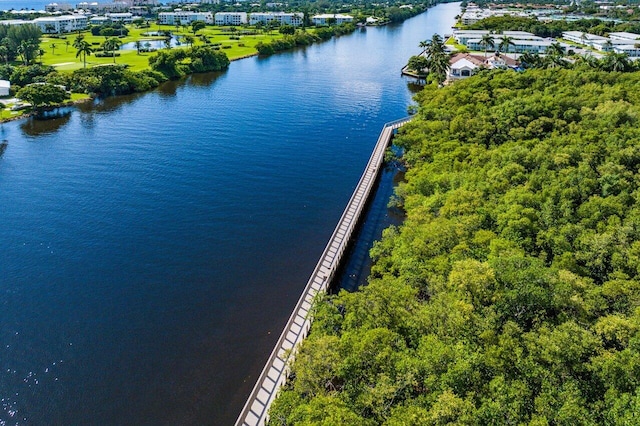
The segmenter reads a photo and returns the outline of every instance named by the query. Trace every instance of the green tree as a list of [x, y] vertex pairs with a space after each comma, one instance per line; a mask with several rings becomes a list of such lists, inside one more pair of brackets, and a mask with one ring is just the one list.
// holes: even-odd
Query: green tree
[[93, 53], [93, 49], [89, 43], [83, 40], [80, 40], [77, 44], [77, 46], [74, 42], [74, 44], [77, 50], [76, 55], [76, 57], [80, 57], [82, 55], [83, 60], [84, 68], [86, 68], [86, 63], [87, 55], [89, 55]]
[[191, 26], [193, 34], [195, 34], [206, 27], [206, 23], [202, 21], [197, 21], [197, 20], [192, 22]]
[[16, 96], [21, 99], [30, 103], [37, 108], [54, 104], [58, 104], [63, 102], [71, 96], [62, 88], [55, 85], [43, 83], [44, 84], [32, 84], [22, 88], [17, 92]]
[[104, 50], [111, 53], [113, 57], [113, 61], [115, 64], [116, 60], [116, 55], [115, 51], [119, 49], [122, 44], [122, 42], [116, 37], [112, 37], [108, 39], [107, 39], [104, 44], [103, 46]]
[[494, 49], [495, 47], [495, 41], [494, 37], [490, 34], [484, 34], [481, 38], [479, 45], [480, 44], [484, 49], [485, 57], [486, 59], [488, 49]]
[[292, 35], [295, 33], [295, 27], [294, 27], [290, 25], [281, 25], [279, 29], [279, 31], [281, 34], [285, 34]]
[[508, 36], [503, 35], [499, 45], [499, 48], [508, 54], [510, 47], [513, 46], [514, 48], [514, 60], [515, 58], [515, 43], [513, 38]]

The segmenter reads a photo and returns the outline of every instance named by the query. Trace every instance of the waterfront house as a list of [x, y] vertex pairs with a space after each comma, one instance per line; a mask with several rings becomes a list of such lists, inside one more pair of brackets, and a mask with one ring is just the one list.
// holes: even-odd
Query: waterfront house
[[451, 81], [469, 77], [478, 69], [484, 66], [484, 58], [479, 56], [466, 53], [458, 53], [451, 57], [449, 63], [449, 69], [447, 79]]
[[517, 61], [504, 55], [498, 54], [494, 54], [487, 57], [466, 53], [456, 53], [450, 59], [447, 80], [452, 81], [463, 79], [471, 76], [479, 69], [483, 68], [490, 69], [501, 69], [514, 68], [518, 65]]

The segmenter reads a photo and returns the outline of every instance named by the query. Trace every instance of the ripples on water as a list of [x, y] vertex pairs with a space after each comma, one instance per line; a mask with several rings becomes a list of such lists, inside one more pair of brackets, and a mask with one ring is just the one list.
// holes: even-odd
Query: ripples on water
[[404, 116], [411, 97], [399, 69], [433, 31], [448, 32], [460, 5], [448, 3], [395, 27], [374, 28], [293, 52], [234, 62], [227, 73], [192, 76], [185, 81], [168, 83], [150, 94], [108, 99], [62, 112], [49, 121], [31, 119], [0, 125], [0, 138], [10, 142], [0, 161], [1, 215], [0, 264], [0, 423], [16, 424], [230, 424], [234, 420], [360, 177], [384, 122]]

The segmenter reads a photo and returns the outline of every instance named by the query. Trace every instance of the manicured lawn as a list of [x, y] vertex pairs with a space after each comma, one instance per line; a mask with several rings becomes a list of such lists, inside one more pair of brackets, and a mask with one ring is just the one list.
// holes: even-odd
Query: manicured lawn
[[[170, 31], [182, 41], [180, 46], [173, 47], [174, 49], [189, 47], [182, 38], [188, 35], [194, 37], [194, 46], [205, 44], [201, 37], [205, 35], [212, 44], [220, 43], [221, 50], [226, 53], [230, 60], [258, 53], [254, 46], [261, 41], [269, 41], [283, 37], [277, 31], [273, 31], [269, 34], [241, 35], [242, 28], [235, 33], [228, 31], [229, 27], [221, 27], [209, 26], [194, 35], [189, 28], [178, 28], [174, 26], [154, 25], [149, 28], [136, 28], [128, 25], [129, 35], [119, 38], [123, 44], [139, 40], [143, 43], [153, 40], [163, 40], [163, 37], [147, 35], [146, 33], [162, 30]], [[42, 60], [44, 64], [53, 66], [60, 71], [71, 71], [82, 68], [84, 64], [81, 56], [76, 58], [77, 50], [72, 46], [78, 34], [65, 34], [63, 38], [53, 38], [43, 35], [40, 47], [45, 51]], [[148, 59], [157, 53], [151, 52], [138, 54], [136, 50], [121, 50], [116, 51], [121, 55], [115, 58], [116, 63], [129, 65], [131, 70], [142, 70], [148, 68]], [[102, 36], [94, 36], [88, 31], [83, 32], [84, 40], [91, 44], [95, 49], [100, 48], [106, 39]], [[113, 63], [114, 59], [110, 57], [100, 58], [93, 55], [87, 56], [87, 67], [103, 64]], [[231, 40], [230, 36], [239, 36], [241, 40]]]
[[465, 45], [460, 44], [456, 43], [456, 42], [454, 37], [450, 37], [446, 40], [445, 44], [451, 46], [455, 47], [458, 51], [467, 49]]

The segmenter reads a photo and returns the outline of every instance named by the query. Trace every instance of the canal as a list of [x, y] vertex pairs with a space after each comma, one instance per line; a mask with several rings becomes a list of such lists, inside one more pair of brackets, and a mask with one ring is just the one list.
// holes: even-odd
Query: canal
[[460, 8], [457, 2], [436, 7], [397, 26], [371, 28], [296, 51], [234, 62], [226, 73], [197, 75], [146, 94], [114, 98], [61, 111], [47, 120], [28, 119], [0, 125], [0, 138], [9, 141], [0, 163], [0, 424], [232, 424], [236, 417], [318, 259], [359, 178], [384, 122], [405, 116], [412, 97], [406, 80], [400, 77], [400, 68], [434, 32], [448, 33]]

